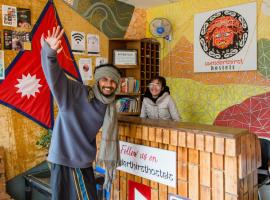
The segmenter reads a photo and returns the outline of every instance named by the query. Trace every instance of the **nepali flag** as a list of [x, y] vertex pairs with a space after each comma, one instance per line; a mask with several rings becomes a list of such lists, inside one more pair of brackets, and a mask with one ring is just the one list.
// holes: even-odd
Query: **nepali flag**
[[[15, 58], [5, 71], [5, 79], [0, 82], [0, 103], [13, 109], [31, 119], [46, 128], [52, 129], [54, 121], [53, 110], [53, 98], [42, 70], [41, 61], [41, 50], [40, 39], [43, 32], [46, 36], [48, 30], [52, 30], [52, 28], [58, 26], [62, 27], [54, 5], [52, 1], [48, 1], [31, 33], [32, 39], [32, 51], [20, 51]], [[81, 77], [77, 66], [71, 51], [66, 35], [64, 33], [61, 43], [63, 49], [57, 56], [59, 63], [67, 74], [81, 82]]]

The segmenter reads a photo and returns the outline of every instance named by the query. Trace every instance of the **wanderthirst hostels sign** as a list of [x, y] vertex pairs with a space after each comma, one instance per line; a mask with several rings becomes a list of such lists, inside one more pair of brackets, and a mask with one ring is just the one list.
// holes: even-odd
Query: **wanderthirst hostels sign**
[[155, 181], [175, 188], [176, 186], [176, 152], [140, 145], [129, 143], [120, 140], [120, 148], [121, 166], [116, 169], [135, 175]]
[[256, 8], [256, 2], [241, 5], [208, 12], [196, 14], [194, 20], [194, 72], [211, 72], [234, 71], [238, 71], [257, 70], [257, 42], [256, 23], [257, 19]]

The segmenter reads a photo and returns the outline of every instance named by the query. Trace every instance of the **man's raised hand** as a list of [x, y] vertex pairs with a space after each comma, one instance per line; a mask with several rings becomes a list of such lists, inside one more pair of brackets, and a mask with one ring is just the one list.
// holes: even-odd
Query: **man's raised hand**
[[63, 47], [61, 45], [61, 39], [64, 33], [64, 29], [63, 28], [60, 32], [60, 26], [57, 26], [57, 28], [55, 27], [53, 27], [52, 34], [50, 30], [48, 30], [47, 37], [44, 37], [44, 34], [42, 34], [40, 41], [42, 48], [44, 44], [44, 41], [46, 41], [53, 50], [57, 51], [57, 53], [60, 53], [62, 51]]

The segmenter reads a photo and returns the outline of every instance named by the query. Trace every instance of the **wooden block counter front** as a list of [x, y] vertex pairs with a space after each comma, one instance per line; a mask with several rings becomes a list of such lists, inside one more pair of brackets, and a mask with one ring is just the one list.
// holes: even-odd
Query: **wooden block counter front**
[[257, 169], [261, 164], [260, 145], [257, 136], [244, 129], [238, 129], [188, 123], [184, 123], [170, 122], [162, 120], [152, 120], [126, 116], [124, 117], [119, 117], [119, 122], [120, 140], [135, 144], [145, 145], [146, 146], [175, 151], [177, 156], [177, 187], [173, 188], [156, 182], [120, 171], [117, 172], [117, 177], [114, 183], [112, 192], [111, 199], [116, 200], [128, 200], [128, 181], [131, 180], [151, 187], [151, 200], [167, 200], [169, 193], [175, 194], [195, 200], [250, 200], [257, 199], [258, 192], [257, 181]]

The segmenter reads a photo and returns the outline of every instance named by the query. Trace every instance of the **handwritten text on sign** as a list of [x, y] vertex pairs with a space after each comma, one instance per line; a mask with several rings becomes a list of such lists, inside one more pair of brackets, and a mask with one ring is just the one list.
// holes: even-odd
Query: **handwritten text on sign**
[[120, 141], [120, 146], [121, 162], [122, 166], [117, 169], [128, 173], [143, 177], [172, 187], [176, 187], [176, 152], [155, 148], [139, 145], [129, 143]]

